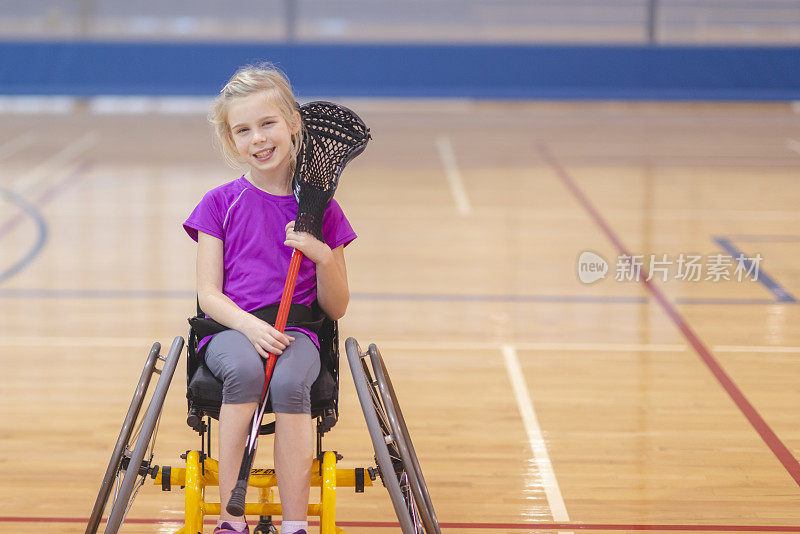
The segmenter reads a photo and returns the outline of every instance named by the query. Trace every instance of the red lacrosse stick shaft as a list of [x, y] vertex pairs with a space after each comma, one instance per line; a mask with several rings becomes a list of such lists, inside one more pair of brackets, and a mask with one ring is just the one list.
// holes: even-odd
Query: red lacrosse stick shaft
[[[276, 355], [270, 353], [266, 363], [264, 387], [261, 396], [259, 406], [253, 416], [250, 433], [248, 437], [236, 485], [233, 489], [227, 507], [228, 512], [236, 516], [243, 515], [245, 508], [245, 495], [257, 444], [258, 432], [263, 414], [266, 406], [266, 397], [273, 370], [277, 359]], [[294, 248], [284, 289], [279, 306], [275, 327], [278, 331], [283, 332], [288, 318], [300, 265], [303, 255], [300, 251]]]
[[[303, 255], [299, 250], [294, 249], [291, 259], [283, 293], [280, 302], [275, 325], [275, 329], [282, 333], [285, 329], [293, 297], [296, 281]], [[264, 401], [274, 367], [277, 359], [276, 355], [270, 353], [266, 363], [265, 376], [265, 381], [261, 396], [261, 401]]]

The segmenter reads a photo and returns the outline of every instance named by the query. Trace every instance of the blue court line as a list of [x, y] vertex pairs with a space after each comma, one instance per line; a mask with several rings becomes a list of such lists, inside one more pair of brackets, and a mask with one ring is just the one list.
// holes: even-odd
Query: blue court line
[[[468, 294], [358, 293], [352, 293], [351, 298], [358, 301], [431, 302], [467, 302], [490, 303], [572, 303], [579, 304], [584, 303], [649, 304], [653, 299], [647, 296], [591, 296], [569, 295], [490, 295]], [[12, 288], [0, 289], [0, 298], [15, 299], [37, 298], [54, 299], [170, 299], [194, 301], [196, 294], [193, 290], [119, 290]], [[796, 301], [778, 301], [771, 299], [739, 299], [691, 297], [681, 297], [674, 300], [675, 304], [696, 305], [759, 305], [796, 304]]]
[[98, 290], [86, 289], [52, 289], [30, 288], [0, 288], [0, 298], [17, 298], [21, 299], [30, 298], [61, 299], [176, 299], [195, 299], [196, 295], [195, 291], [173, 290], [125, 290], [103, 289]]
[[[797, 299], [792, 295], [776, 281], [771, 277], [759, 266], [758, 281], [760, 283], [775, 296], [778, 302], [797, 302]], [[731, 238], [721, 237], [714, 237], [713, 241], [730, 255], [735, 258], [744, 253], [732, 244]], [[753, 262], [746, 258], [743, 263], [748, 270], [753, 266]]]
[[24, 257], [0, 273], [0, 284], [17, 274], [29, 265], [38, 255], [44, 247], [48, 238], [48, 230], [47, 223], [38, 209], [22, 197], [10, 190], [6, 189], [0, 188], [0, 195], [13, 204], [14, 204], [33, 220], [37, 228], [37, 236], [36, 241]]
[[[354, 293], [350, 295], [353, 300], [370, 301], [397, 301], [444, 302], [485, 302], [517, 303], [538, 302], [569, 303], [647, 303], [647, 296], [583, 296], [561, 295], [511, 295], [443, 294], [384, 293]], [[0, 298], [101, 299], [137, 299], [152, 298], [175, 299], [195, 299], [196, 293], [190, 290], [147, 290], [79, 289], [0, 288]]]
[[592, 296], [570, 295], [497, 295], [465, 294], [383, 293], [353, 293], [352, 298], [357, 300], [380, 301], [414, 301], [437, 302], [480, 302], [487, 303], [491, 302], [514, 303], [548, 302], [553, 303], [647, 303], [647, 296]]

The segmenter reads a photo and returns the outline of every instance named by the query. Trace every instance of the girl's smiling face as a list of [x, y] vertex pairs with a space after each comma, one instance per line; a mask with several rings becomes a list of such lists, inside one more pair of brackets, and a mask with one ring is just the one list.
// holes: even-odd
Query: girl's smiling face
[[292, 134], [297, 132], [297, 127], [293, 130], [271, 98], [269, 92], [259, 92], [236, 100], [231, 103], [228, 110], [228, 123], [232, 139], [239, 157], [251, 167], [251, 176], [255, 181], [267, 183], [274, 186], [284, 184], [288, 187], [292, 157]]

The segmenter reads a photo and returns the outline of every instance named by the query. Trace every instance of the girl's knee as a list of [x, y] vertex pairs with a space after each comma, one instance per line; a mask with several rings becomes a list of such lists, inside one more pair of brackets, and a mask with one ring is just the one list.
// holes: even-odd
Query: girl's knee
[[241, 403], [259, 401], [264, 385], [265, 378], [263, 366], [248, 368], [237, 368], [227, 381], [223, 383], [224, 394], [230, 402]]
[[306, 413], [310, 414], [310, 389], [307, 384], [295, 377], [273, 377], [270, 383], [270, 396], [272, 403], [273, 411], [280, 413]]
[[207, 363], [212, 371], [223, 383], [223, 403], [238, 404], [248, 402], [255, 402], [259, 400], [264, 384], [264, 368], [263, 361], [247, 338], [239, 332], [233, 330], [230, 330], [217, 334], [209, 346], [206, 358]]

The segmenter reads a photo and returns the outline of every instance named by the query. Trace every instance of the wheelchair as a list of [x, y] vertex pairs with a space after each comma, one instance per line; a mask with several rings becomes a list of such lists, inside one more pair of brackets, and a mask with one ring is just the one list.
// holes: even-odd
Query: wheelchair
[[[364, 352], [354, 338], [348, 338], [345, 344], [346, 354], [375, 453], [373, 466], [345, 469], [335, 466], [342, 457], [335, 452], [323, 450], [322, 438], [338, 421], [339, 349], [337, 322], [325, 318], [320, 333], [321, 372], [311, 389], [312, 417], [316, 423], [316, 457], [313, 461], [311, 486], [320, 488], [319, 503], [309, 503], [309, 518], [319, 517], [320, 534], [345, 533], [335, 523], [336, 487], [351, 487], [361, 494], [379, 478], [388, 491], [403, 534], [440, 534], [440, 529], [423, 474], [382, 356], [373, 343]], [[86, 529], [86, 534], [97, 534], [106, 506], [111, 502], [104, 533], [115, 534], [119, 531], [139, 492], [149, 479], [164, 492], [181, 487], [185, 493], [184, 525], [174, 534], [202, 534], [205, 515], [220, 515], [221, 503], [205, 501], [205, 488], [218, 485], [218, 463], [211, 456], [211, 419], [218, 419], [222, 396], [222, 384], [210, 371], [197, 353], [198, 336], [193, 328], [189, 334], [187, 369], [188, 425], [200, 435], [200, 449], [189, 451], [180, 457], [186, 462], [178, 467], [154, 465], [154, 450], [159, 421], [165, 397], [185, 343], [182, 337], [175, 337], [166, 357], [161, 355], [161, 346], [156, 341], [151, 348], [115, 445]], [[260, 517], [253, 534], [276, 532], [272, 517], [281, 515], [281, 504], [276, 502], [277, 482], [273, 468], [253, 468], [250, 475], [248, 496], [257, 491], [258, 501], [245, 503], [245, 514]], [[275, 429], [274, 421], [261, 425], [259, 435], [272, 434]], [[155, 375], [160, 375], [144, 411], [148, 390]]]

